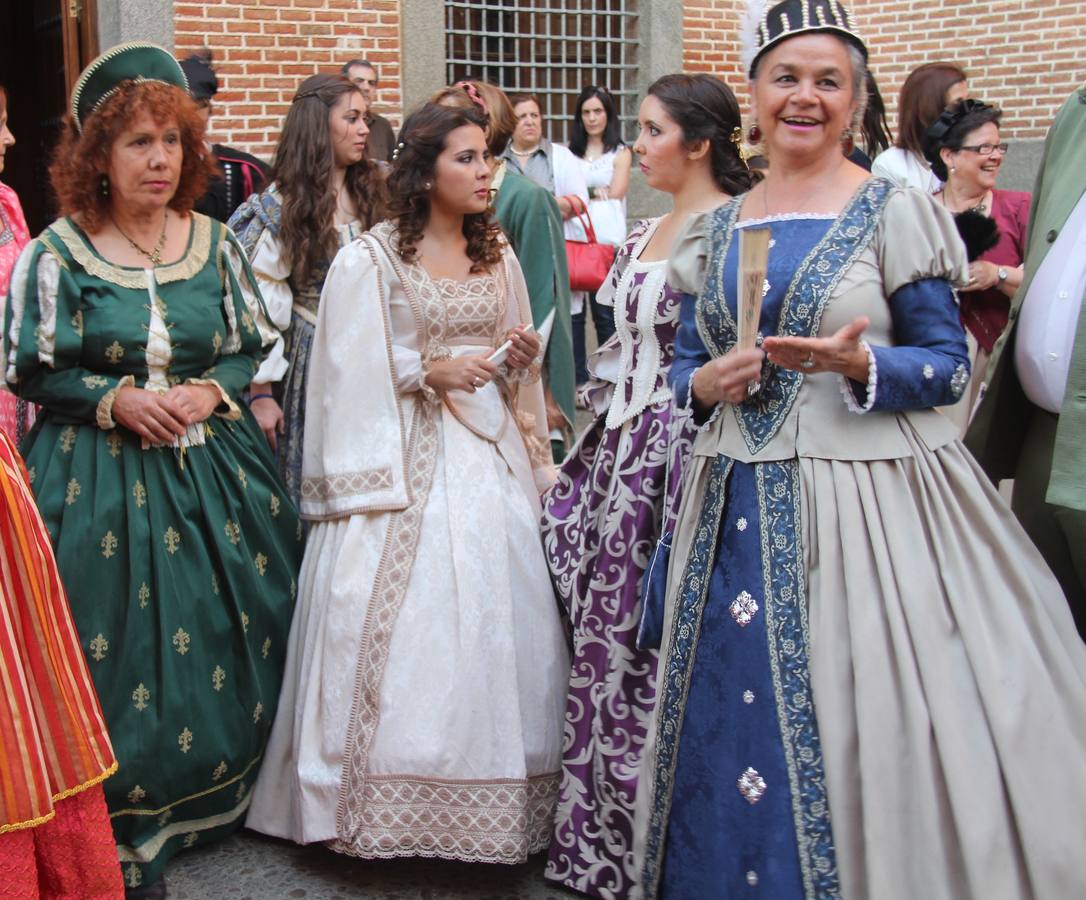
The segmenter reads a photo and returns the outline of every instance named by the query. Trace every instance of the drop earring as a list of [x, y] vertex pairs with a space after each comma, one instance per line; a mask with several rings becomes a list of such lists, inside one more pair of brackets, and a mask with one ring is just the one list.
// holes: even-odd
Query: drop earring
[[749, 127], [748, 134], [749, 143], [754, 144], [759, 144], [762, 138], [762, 133], [758, 125], [756, 124]]
[[110, 192], [108, 176], [103, 173], [100, 177], [100, 194], [104, 197], [109, 197]]
[[850, 156], [853, 152], [855, 148], [855, 142], [853, 133], [851, 129], [847, 129], [842, 132], [841, 139], [842, 149], [845, 156]]

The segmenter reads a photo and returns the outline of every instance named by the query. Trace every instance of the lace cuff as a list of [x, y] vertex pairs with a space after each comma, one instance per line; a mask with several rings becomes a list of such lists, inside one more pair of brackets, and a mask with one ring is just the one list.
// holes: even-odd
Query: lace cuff
[[238, 404], [234, 401], [223, 387], [215, 379], [199, 378], [190, 378], [185, 381], [185, 384], [194, 385], [207, 385], [216, 388], [219, 392], [221, 400], [223, 405], [227, 406], [227, 411], [223, 412], [219, 412], [217, 408], [214, 414], [222, 417], [228, 420], [236, 420], [241, 418], [241, 412]]
[[697, 370], [695, 369], [687, 383], [686, 391], [682, 403], [678, 405], [679, 409], [687, 414], [696, 431], [700, 433], [708, 430], [721, 414], [724, 404], [720, 402], [716, 403], [708, 416], [703, 422], [699, 422], [699, 414], [693, 404], [693, 377]]
[[114, 387], [101, 397], [96, 408], [96, 424], [102, 430], [111, 430], [116, 427], [116, 423], [112, 416], [112, 409], [118, 393], [122, 387], [135, 387], [134, 375], [125, 375]]
[[506, 362], [500, 363], [497, 375], [510, 384], [532, 384], [540, 380], [542, 368], [542, 357], [540, 356], [534, 359], [530, 366], [525, 369], [518, 369], [511, 367]]
[[864, 349], [868, 358], [868, 377], [865, 389], [866, 393], [863, 402], [857, 398], [855, 388], [856, 382], [844, 375], [839, 375], [839, 386], [847, 407], [849, 411], [858, 414], [863, 414], [871, 410], [875, 403], [877, 391], [877, 364], [876, 357], [867, 342], [861, 340], [860, 344]]
[[441, 402], [441, 396], [438, 391], [429, 384], [427, 380], [432, 364], [436, 361], [448, 360], [453, 356], [449, 347], [440, 347], [422, 358], [421, 367], [421, 375], [419, 381], [419, 389], [424, 399], [430, 403], [437, 404]]

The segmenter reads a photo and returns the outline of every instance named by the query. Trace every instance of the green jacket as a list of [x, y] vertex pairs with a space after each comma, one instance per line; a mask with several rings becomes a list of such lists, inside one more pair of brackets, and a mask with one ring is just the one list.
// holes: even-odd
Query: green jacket
[[576, 413], [572, 332], [570, 316], [570, 287], [561, 214], [554, 196], [531, 180], [507, 169], [500, 184], [494, 206], [498, 221], [518, 258], [523, 272], [531, 304], [534, 323], [538, 326], [553, 309], [555, 316], [545, 356], [547, 383], [556, 402], [572, 425]]
[[[968, 447], [994, 481], [1013, 476], [1025, 435], [1025, 425], [1034, 409], [1020, 385], [1014, 363], [1014, 349], [1018, 314], [1036, 273], [1074, 207], [1086, 191], [1086, 85], [1081, 86], [1063, 105], [1049, 131], [1033, 194], [1033, 205], [1029, 221], [1024, 280], [1011, 302], [1009, 326], [995, 346], [989, 365], [989, 381], [985, 396], [965, 439]], [[1060, 415], [1046, 499], [1048, 503], [1086, 511], [1086, 301], [1084, 297], [1079, 316], [1066, 389]]]

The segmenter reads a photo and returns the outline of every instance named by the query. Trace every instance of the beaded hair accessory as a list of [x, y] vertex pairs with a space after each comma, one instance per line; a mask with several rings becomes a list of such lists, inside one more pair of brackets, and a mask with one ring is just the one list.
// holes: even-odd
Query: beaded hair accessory
[[852, 15], [840, 0], [790, 0], [769, 4], [764, 0], [749, 0], [740, 30], [741, 56], [749, 77], [753, 79], [759, 58], [769, 49], [785, 39], [805, 33], [833, 33], [847, 40], [859, 49], [866, 61], [868, 50], [856, 28]]
[[931, 164], [937, 159], [949, 133], [968, 115], [975, 112], [991, 108], [988, 104], [976, 99], [966, 99], [948, 106], [925, 132], [922, 139], [922, 147], [925, 159]]
[[402, 151], [405, 147], [405, 143], [403, 141], [399, 141], [395, 147], [392, 153], [391, 159], [394, 163], [398, 159]]

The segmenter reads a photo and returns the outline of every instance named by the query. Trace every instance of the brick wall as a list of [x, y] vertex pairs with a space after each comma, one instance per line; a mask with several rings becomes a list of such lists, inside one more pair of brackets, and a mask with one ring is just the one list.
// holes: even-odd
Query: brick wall
[[180, 59], [201, 46], [211, 47], [220, 84], [210, 130], [215, 141], [238, 146], [266, 159], [271, 158], [291, 96], [304, 78], [320, 71], [335, 71], [349, 58], [365, 57], [379, 67], [380, 81], [376, 110], [387, 114], [397, 127], [401, 102], [400, 79], [400, 13], [398, 0], [262, 0], [258, 3], [235, 0], [192, 0], [175, 3], [175, 51]]
[[[871, 52], [872, 67], [890, 114], [891, 126], [895, 128], [898, 91], [908, 72], [921, 63], [942, 60], [953, 61], [963, 66], [969, 75], [970, 94], [1004, 108], [1002, 134], [1009, 139], [1043, 138], [1057, 109], [1086, 76], [1081, 60], [1086, 41], [1086, 1], [1077, 0], [852, 0], [851, 7]], [[709, 71], [724, 77], [743, 101], [746, 97], [746, 83], [741, 71], [737, 32], [743, 0], [686, 0], [684, 7], [684, 63], [688, 71]]]

